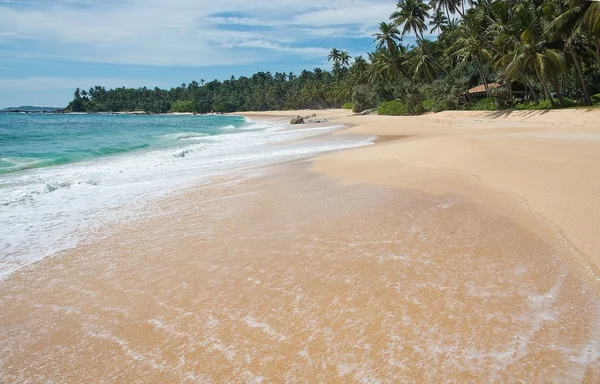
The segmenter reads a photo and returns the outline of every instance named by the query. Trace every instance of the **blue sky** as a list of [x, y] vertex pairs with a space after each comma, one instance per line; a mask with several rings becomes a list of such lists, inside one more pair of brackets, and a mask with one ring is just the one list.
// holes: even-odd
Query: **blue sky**
[[[373, 49], [372, 36], [380, 21], [386, 21], [395, 8], [396, 1], [385, 0], [216, 0], [0, 0], [0, 108], [20, 105], [65, 106], [76, 87], [87, 89], [94, 85], [138, 87], [170, 87], [194, 80], [209, 80], [249, 75], [258, 71], [299, 72], [303, 69], [328, 68], [327, 55], [332, 47], [348, 50], [352, 56], [364, 55]], [[405, 43], [414, 43], [414, 37], [405, 36]]]

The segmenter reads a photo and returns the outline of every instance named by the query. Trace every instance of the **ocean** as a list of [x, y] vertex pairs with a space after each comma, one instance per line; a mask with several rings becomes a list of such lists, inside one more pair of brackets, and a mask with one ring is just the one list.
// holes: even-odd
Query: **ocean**
[[73, 247], [83, 240], [93, 238], [96, 228], [142, 213], [144, 204], [174, 191], [210, 180], [213, 176], [262, 164], [304, 158], [318, 153], [369, 144], [370, 138], [331, 136], [326, 139], [310, 140], [314, 137], [342, 128], [338, 126], [301, 127], [297, 129], [285, 123], [253, 121], [240, 116], [106, 115], [59, 114], [0, 114], [0, 278], [8, 276], [15, 271], [62, 250]]

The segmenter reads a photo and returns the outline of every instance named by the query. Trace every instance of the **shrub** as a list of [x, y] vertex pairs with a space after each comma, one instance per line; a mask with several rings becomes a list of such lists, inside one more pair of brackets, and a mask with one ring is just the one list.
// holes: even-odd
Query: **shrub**
[[185, 113], [186, 112], [196, 112], [198, 108], [198, 106], [196, 102], [192, 100], [178, 100], [172, 103], [170, 111], [173, 112]]
[[596, 104], [600, 103], [600, 93], [593, 95], [591, 97], [592, 102], [595, 104]]
[[495, 110], [496, 108], [495, 104], [493, 99], [489, 98], [485, 98], [483, 99], [482, 99], [470, 102], [468, 106], [467, 105], [467, 109], [477, 111], [482, 111]]
[[342, 108], [344, 109], [353, 110], [354, 108], [354, 104], [350, 102], [343, 104]]
[[547, 100], [541, 100], [539, 104], [536, 104], [535, 101], [530, 101], [522, 103], [517, 104], [515, 105], [515, 109], [520, 110], [538, 110], [553, 109], [552, 105], [550, 101], [550, 100], [545, 99]]
[[536, 109], [537, 104], [533, 101], [524, 101], [526, 102], [518, 103], [513, 107], [517, 110], [532, 110]]
[[371, 91], [368, 86], [364, 85], [360, 85], [355, 87], [352, 97], [353, 108], [353, 112], [358, 113], [375, 107], [374, 98]]
[[492, 90], [491, 92], [494, 98], [495, 106], [496, 109], [501, 110], [508, 109], [512, 107], [512, 97], [510, 92], [507, 87], [500, 87]]
[[71, 103], [68, 108], [73, 112], [83, 112], [84, 110], [83, 100], [80, 98], [75, 98]]
[[572, 98], [564, 97], [563, 100], [563, 107], [567, 108], [572, 107], [574, 107], [580, 105], [580, 103]]
[[429, 111], [438, 112], [445, 110], [458, 109], [458, 103], [461, 99], [465, 89], [468, 88], [468, 79], [455, 72], [442, 79], [438, 79], [429, 84], [420, 84], [420, 89], [424, 99], [423, 104], [424, 109]]
[[409, 114], [409, 110], [405, 104], [398, 101], [388, 101], [381, 104], [377, 110], [377, 115], [381, 115], [404, 116]]
[[106, 109], [103, 104], [92, 102], [94, 101], [91, 101], [87, 103], [86, 110], [88, 112], [96, 113], [99, 112], [104, 112], [107, 110]]
[[[550, 109], [554, 108], [551, 101], [548, 99], [543, 99], [545, 100], [541, 100], [537, 107], [539, 107], [536, 109]], [[556, 103], [555, 101], [555, 105], [558, 105], [557, 101]]]
[[226, 99], [222, 99], [214, 102], [212, 106], [213, 111], [219, 113], [228, 113], [235, 112], [237, 109], [237, 105], [236, 105], [232, 102]]
[[427, 99], [423, 101], [423, 107], [425, 111], [434, 111], [438, 108], [436, 108], [436, 103], [434, 100], [430, 99]]
[[415, 115], [421, 114], [425, 111], [423, 105], [423, 99], [420, 91], [417, 86], [406, 87], [406, 92], [401, 99], [405, 103], [408, 110], [408, 114]]
[[447, 110], [451, 110], [456, 109], [456, 104], [454, 100], [428, 99], [423, 101], [423, 107], [425, 111], [434, 112], [439, 112]]

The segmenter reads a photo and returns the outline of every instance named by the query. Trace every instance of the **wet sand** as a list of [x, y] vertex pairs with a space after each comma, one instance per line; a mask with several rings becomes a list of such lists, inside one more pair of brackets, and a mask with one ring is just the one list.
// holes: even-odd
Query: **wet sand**
[[[212, 183], [170, 197], [150, 207], [144, 220], [107, 228], [106, 237], [37, 264], [0, 283], [0, 382], [519, 382], [600, 382], [600, 304], [594, 264], [577, 243], [527, 199], [511, 190], [510, 177], [504, 190], [476, 174], [461, 173], [457, 168], [416, 165], [419, 156], [406, 154], [422, 138], [426, 144], [437, 128], [422, 123], [423, 133], [378, 125], [379, 133], [389, 128], [391, 134], [377, 145], [334, 153], [312, 160], [277, 165], [215, 179]], [[350, 133], [374, 134], [372, 126], [356, 126]], [[442, 157], [440, 151], [429, 153], [431, 162]], [[541, 167], [539, 184], [547, 180]], [[450, 155], [446, 164], [457, 164]]]

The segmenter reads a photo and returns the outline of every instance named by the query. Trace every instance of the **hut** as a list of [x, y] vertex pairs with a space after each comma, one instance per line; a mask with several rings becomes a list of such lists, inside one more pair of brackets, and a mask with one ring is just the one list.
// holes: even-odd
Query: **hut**
[[[511, 99], [515, 99], [528, 100], [532, 92], [527, 86], [520, 82], [516, 81], [512, 81], [510, 88], [511, 95]], [[468, 100], [481, 99], [487, 97], [485, 86], [482, 84], [468, 90], [465, 94], [465, 98]], [[505, 87], [506, 85], [504, 81], [500, 81], [498, 82], [488, 83], [488, 87], [491, 91], [495, 89], [499, 89]]]
[[[468, 90], [467, 93], [467, 99], [481, 99], [487, 97], [486, 92], [485, 86], [486, 85], [482, 84]], [[499, 81], [494, 83], [488, 83], [488, 87], [490, 91], [494, 89], [502, 87], [502, 85]]]

